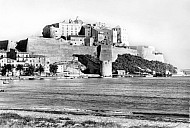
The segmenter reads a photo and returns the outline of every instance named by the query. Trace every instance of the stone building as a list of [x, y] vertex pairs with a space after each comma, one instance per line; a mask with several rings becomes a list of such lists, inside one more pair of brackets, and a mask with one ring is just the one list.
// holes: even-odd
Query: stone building
[[144, 59], [146, 59], [150, 61], [152, 60], [155, 61], [159, 61], [164, 63], [165, 62], [164, 57], [165, 56], [161, 53], [157, 51], [156, 50], [153, 46], [129, 46], [129, 48], [136, 50], [137, 50], [137, 55], [143, 58]]
[[85, 45], [84, 38], [85, 40], [85, 36], [81, 35], [71, 35], [70, 38], [70, 44], [73, 45], [83, 45], [84, 46]]
[[89, 24], [85, 25], [84, 24], [81, 28], [80, 33], [79, 31], [79, 35], [84, 35], [86, 37], [92, 37], [94, 41], [94, 42], [98, 42], [98, 31], [95, 29]]
[[72, 21], [74, 20], [70, 20], [67, 22], [65, 21], [57, 23], [51, 25], [47, 25], [43, 28], [43, 32], [42, 33], [43, 37], [50, 38], [54, 38], [59, 39], [57, 38], [65, 37], [66, 40], [70, 35], [78, 35], [79, 32], [82, 26], [83, 22], [80, 20], [75, 19], [77, 20]]
[[62, 36], [65, 36], [66, 37], [70, 35], [78, 35], [79, 32], [82, 26], [83, 22], [81, 20], [77, 20], [77, 19], [73, 21], [71, 20], [68, 21], [70, 22], [66, 22], [64, 21], [59, 23], [59, 29], [61, 30]]
[[99, 58], [101, 62], [102, 60], [100, 69], [101, 75], [101, 76], [106, 77], [112, 77], [112, 46], [110, 45], [100, 45], [99, 47], [100, 51], [99, 49], [100, 54], [99, 52]]
[[[117, 26], [112, 29], [112, 30], [114, 34], [113, 37], [114, 38], [113, 41], [115, 44], [116, 38], [117, 40], [116, 46], [129, 46], [128, 38], [127, 31], [125, 27], [123, 27]], [[117, 32], [117, 39], [116, 37], [116, 31]]]

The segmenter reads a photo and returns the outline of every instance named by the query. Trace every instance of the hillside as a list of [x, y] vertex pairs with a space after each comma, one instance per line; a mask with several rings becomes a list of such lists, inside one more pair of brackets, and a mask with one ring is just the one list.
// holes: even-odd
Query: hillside
[[151, 72], [153, 71], [157, 72], [156, 73], [161, 75], [161, 76], [165, 75], [166, 70], [168, 70], [172, 73], [176, 73], [175, 67], [169, 64], [164, 63], [156, 61], [149, 61], [142, 58], [138, 56], [134, 56], [129, 54], [126, 54], [122, 55], [118, 55], [118, 57], [114, 63], [113, 61], [113, 71], [115, 72], [117, 70], [126, 70], [124, 71], [134, 74], [132, 73], [142, 72], [140, 73], [145, 72], [153, 73]]

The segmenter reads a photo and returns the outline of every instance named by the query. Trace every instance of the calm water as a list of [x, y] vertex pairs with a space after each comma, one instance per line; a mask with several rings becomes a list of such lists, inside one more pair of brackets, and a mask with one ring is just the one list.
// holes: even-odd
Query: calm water
[[65, 108], [82, 109], [98, 110], [119, 111], [123, 112], [134, 111], [161, 112], [168, 113], [178, 113], [189, 114], [190, 84], [190, 77], [186, 77], [176, 78], [172, 78], [121, 78], [105, 79], [101, 78], [97, 79], [92, 79], [50, 80], [29, 80], [13, 81], [8, 85], [1, 85], [0, 88], [5, 89], [5, 92], [0, 92], [0, 108], [42, 108], [61, 109]]

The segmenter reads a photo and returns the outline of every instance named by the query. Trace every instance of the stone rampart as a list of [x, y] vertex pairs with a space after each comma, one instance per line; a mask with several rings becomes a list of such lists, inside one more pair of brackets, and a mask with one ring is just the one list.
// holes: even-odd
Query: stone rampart
[[69, 43], [63, 40], [58, 40], [50, 38], [47, 38], [35, 37], [33, 38], [28, 38], [28, 43], [27, 50], [28, 52], [40, 55], [44, 55], [49, 58], [50, 62], [52, 63], [60, 61], [68, 61], [73, 59], [73, 54], [84, 54], [95, 55], [96, 53], [96, 47], [94, 46], [72, 46], [68, 44]]
[[124, 48], [119, 47], [116, 47], [112, 48], [112, 62], [113, 62], [117, 59], [118, 55], [129, 54], [133, 55], [137, 55], [137, 50], [129, 49], [130, 48], [126, 48], [122, 47]]
[[[69, 61], [73, 59], [72, 55], [75, 54], [79, 54], [79, 55], [83, 54], [87, 54], [92, 55], [92, 56], [97, 55], [97, 46], [75, 46], [69, 45], [69, 43], [63, 40], [57, 40], [52, 38], [34, 37], [30, 37], [29, 39], [28, 37], [27, 50], [30, 53], [41, 55], [43, 55], [49, 58], [50, 62], [52, 63], [60, 61]], [[126, 54], [137, 55], [137, 51], [132, 49], [126, 48], [112, 47], [112, 62], [114, 62], [117, 58], [118, 54], [123, 55], [121, 54]]]

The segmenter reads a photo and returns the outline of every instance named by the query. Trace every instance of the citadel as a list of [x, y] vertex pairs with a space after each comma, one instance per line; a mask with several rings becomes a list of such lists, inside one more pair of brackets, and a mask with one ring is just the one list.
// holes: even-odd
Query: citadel
[[[113, 27], [109, 27], [104, 23], [99, 22], [92, 24], [85, 23], [77, 18], [75, 20], [63, 21], [64, 22], [55, 23], [50, 25], [46, 25], [43, 29], [42, 36], [36, 37], [29, 37], [25, 39], [15, 42], [8, 40], [4, 40], [0, 41], [0, 67], [10, 63], [14, 68], [19, 64], [27, 68], [27, 65], [33, 65], [37, 68], [41, 64], [44, 68], [44, 72], [47, 73], [49, 72], [49, 65], [54, 64], [58, 66], [57, 73], [59, 74], [63, 74], [66, 72], [70, 74], [80, 74], [81, 72], [79, 67], [82, 67], [92, 69], [89, 73], [94, 74], [98, 72], [95, 70], [100, 70], [100, 75], [105, 76], [112, 76], [112, 63], [116, 60], [118, 55], [129, 54], [142, 57], [144, 59], [163, 62], [164, 64], [164, 58], [163, 54], [159, 52], [152, 46], [143, 46], [145, 45], [137, 46], [131, 46], [128, 40], [127, 28], [119, 26]], [[101, 62], [100, 67], [96, 67], [96, 61], [91, 58], [85, 58], [80, 55], [89, 55], [95, 58], [98, 58]]]

